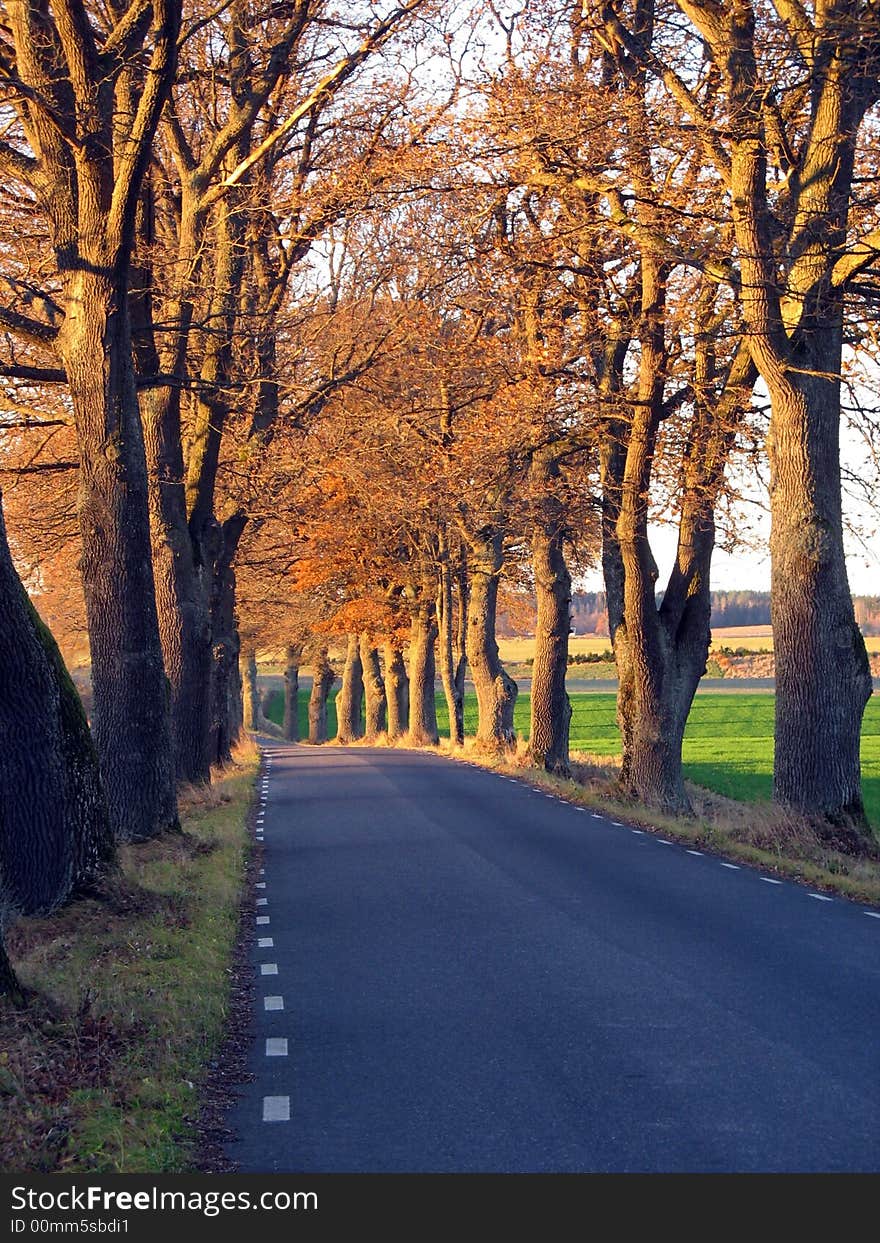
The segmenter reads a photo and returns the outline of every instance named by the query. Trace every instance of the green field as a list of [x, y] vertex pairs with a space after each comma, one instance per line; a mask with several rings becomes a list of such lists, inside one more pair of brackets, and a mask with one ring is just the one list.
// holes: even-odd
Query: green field
[[[743, 801], [770, 800], [772, 779], [774, 696], [770, 693], [705, 693], [696, 696], [689, 720], [684, 747], [685, 768], [688, 779], [722, 795]], [[570, 736], [571, 750], [612, 757], [620, 753], [620, 741], [615, 718], [615, 697], [613, 693], [577, 693], [571, 695], [573, 713]], [[874, 695], [868, 705], [863, 723], [862, 746], [863, 789], [867, 811], [873, 825], [880, 830], [880, 695]], [[521, 692], [516, 705], [515, 726], [520, 737], [527, 738], [529, 727], [529, 695]], [[477, 714], [476, 696], [471, 693], [465, 697], [465, 733], [472, 734], [476, 732]], [[437, 705], [441, 735], [448, 733], [448, 715], [442, 694], [438, 694]], [[307, 736], [307, 721], [305, 696], [300, 696], [300, 736]], [[269, 717], [281, 722], [281, 696], [276, 696]], [[328, 706], [330, 737], [335, 733], [335, 709], [332, 703]]]

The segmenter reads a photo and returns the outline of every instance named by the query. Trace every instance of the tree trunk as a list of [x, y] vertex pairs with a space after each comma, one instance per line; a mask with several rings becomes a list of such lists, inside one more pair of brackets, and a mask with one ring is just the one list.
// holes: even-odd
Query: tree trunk
[[81, 454], [79, 516], [82, 539], [81, 569], [88, 622], [93, 696], [93, 730], [113, 827], [119, 840], [141, 840], [178, 826], [169, 702], [158, 623], [150, 541], [146, 464], [134, 375], [126, 274], [100, 269], [89, 271], [84, 266], [69, 274], [65, 287], [66, 319], [58, 343], [70, 389]]
[[[864, 640], [856, 623], [844, 559], [839, 466], [839, 384], [825, 380], [815, 371], [783, 387], [771, 386], [771, 597], [776, 679], [774, 785], [774, 800], [807, 813], [819, 813], [840, 829], [851, 828], [868, 842], [874, 840], [863, 811], [860, 768], [861, 718], [873, 688]], [[819, 356], [822, 344], [815, 342], [809, 362], [813, 368], [827, 368], [825, 374], [838, 375], [838, 359]]]
[[391, 741], [396, 741], [404, 736], [407, 731], [409, 714], [409, 685], [405, 662], [400, 648], [391, 643], [386, 643], [384, 647], [386, 704], [388, 721], [388, 736]]
[[571, 577], [564, 558], [563, 507], [548, 489], [552, 477], [558, 474], [557, 465], [536, 460], [532, 473], [539, 499], [540, 513], [533, 530], [532, 549], [537, 605], [536, 636], [531, 688], [529, 754], [533, 762], [548, 772], [569, 776], [569, 731], [571, 707], [566, 688], [569, 636], [571, 625]]
[[239, 666], [243, 690], [243, 727], [250, 732], [257, 732], [260, 727], [260, 703], [258, 687], [256, 654], [254, 649], [248, 649], [240, 653]]
[[302, 645], [288, 645], [286, 649], [286, 661], [284, 677], [284, 696], [283, 737], [289, 741], [299, 741], [299, 665], [302, 655]]
[[212, 567], [211, 594], [212, 669], [211, 686], [211, 761], [222, 766], [232, 763], [232, 749], [243, 721], [242, 687], [239, 668], [240, 644], [235, 617], [236, 581], [233, 562], [246, 522], [244, 515], [237, 513], [225, 521], [219, 531], [219, 548]]
[[327, 706], [328, 696], [335, 679], [335, 674], [329, 662], [327, 648], [322, 648], [316, 655], [313, 662], [313, 678], [308, 708], [309, 728], [309, 743], [315, 745], [327, 742], [328, 738]]
[[[198, 568], [186, 515], [180, 435], [168, 434], [162, 425], [169, 415], [161, 391], [148, 391], [141, 396], [147, 457], [150, 470], [150, 516], [158, 621], [164, 661], [169, 684], [176, 775], [178, 780], [194, 783], [210, 782], [211, 660], [211, 638], [208, 582], [203, 561]], [[172, 461], [175, 451], [180, 460]]]
[[386, 733], [386, 693], [381, 671], [378, 652], [367, 634], [362, 634], [360, 641], [360, 655], [363, 672], [363, 681], [365, 701], [365, 725], [364, 736], [367, 741], [372, 742]]
[[[440, 578], [437, 603], [440, 673], [448, 710], [450, 743], [454, 746], [462, 746], [464, 741], [464, 660], [456, 660], [455, 646], [454, 583], [453, 568], [450, 563], [447, 535], [443, 531], [441, 539], [441, 553]], [[460, 609], [464, 610], [465, 602], [460, 599]]]
[[[634, 689], [632, 685], [633, 665], [628, 652], [624, 622], [624, 567], [617, 535], [617, 524], [620, 514], [622, 481], [625, 468], [628, 426], [624, 420], [612, 418], [604, 420], [599, 448], [600, 475], [602, 490], [601, 536], [602, 540], [602, 565], [609, 633], [617, 667], [618, 687], [616, 717], [621, 740], [621, 784], [626, 784], [632, 750], [631, 715], [622, 707], [630, 702]], [[606, 379], [609, 395], [617, 394], [616, 373]]]
[[[171, 720], [177, 780], [193, 784], [210, 783], [211, 664], [210, 595], [210, 568], [213, 552], [197, 547], [188, 524], [181, 426], [181, 386], [143, 389], [139, 396], [148, 470], [150, 523], [158, 619], [165, 669], [170, 688]], [[152, 297], [155, 284], [149, 250], [154, 234], [154, 208], [151, 184], [144, 186], [139, 220], [143, 254], [133, 272], [130, 306], [133, 321], [134, 355], [140, 375], [153, 376], [165, 370], [181, 375], [185, 372], [184, 334], [177, 353], [170, 354], [164, 368], [156, 346]], [[180, 225], [182, 234], [192, 228], [185, 218]], [[182, 309], [179, 305], [169, 311], [182, 319]]]
[[[81, 703], [52, 636], [37, 615], [14, 569], [0, 508], [0, 930], [11, 914], [45, 914], [65, 901], [76, 885], [95, 879], [113, 858], [113, 841], [108, 809], [101, 784], [98, 761]], [[0, 992], [17, 993], [17, 985], [10, 964], [0, 948]]]
[[436, 713], [435, 688], [435, 656], [434, 651], [437, 634], [434, 600], [424, 589], [412, 615], [409, 652], [409, 718], [408, 739], [411, 744], [418, 746], [437, 745], [439, 738]]
[[512, 747], [515, 742], [513, 717], [518, 687], [505, 671], [499, 657], [495, 634], [498, 586], [503, 560], [501, 533], [488, 531], [469, 538], [470, 593], [467, 632], [467, 655], [478, 700], [478, 725], [476, 741], [480, 748], [492, 751]]
[[[230, 748], [234, 746], [240, 739], [244, 724], [243, 686], [240, 669], [240, 661], [235, 657], [230, 664], [227, 685], [226, 705], [227, 709], [227, 725]], [[235, 653], [240, 652], [240, 642], [237, 631], [233, 635]]]
[[364, 695], [363, 668], [360, 655], [358, 636], [349, 634], [347, 642], [347, 649], [341, 687], [336, 699], [337, 725], [337, 741], [346, 745], [359, 739], [364, 735], [361, 717]]
[[26, 1003], [26, 995], [16, 975], [5, 946], [5, 931], [0, 922], [0, 997], [5, 997], [16, 1006], [21, 1007]]

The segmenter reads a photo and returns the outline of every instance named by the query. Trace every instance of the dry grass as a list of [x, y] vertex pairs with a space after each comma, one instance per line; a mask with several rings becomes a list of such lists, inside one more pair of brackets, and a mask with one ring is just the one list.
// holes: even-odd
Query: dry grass
[[[717, 628], [712, 631], [712, 648], [744, 648], [751, 651], [773, 649], [772, 627], [768, 626]], [[502, 661], [508, 664], [520, 664], [534, 657], [534, 637], [499, 639], [498, 644]], [[610, 638], [606, 637], [572, 635], [569, 641], [569, 651], [572, 656], [580, 654], [599, 654], [611, 648]], [[865, 641], [868, 652], [880, 652], [880, 636], [867, 636]]]
[[858, 901], [880, 905], [880, 850], [875, 858], [853, 857], [822, 837], [815, 824], [793, 812], [765, 803], [742, 804], [688, 783], [687, 788], [695, 813], [693, 818], [672, 817], [620, 797], [616, 784], [619, 765], [613, 758], [576, 752], [572, 758], [572, 778], [563, 778], [547, 774], [530, 763], [525, 742], [520, 741], [513, 753], [481, 753], [468, 739], [464, 749], [446, 749], [453, 758], [465, 758], [491, 769], [513, 772], [529, 784], [651, 832], [662, 833], [727, 858], [734, 859]]

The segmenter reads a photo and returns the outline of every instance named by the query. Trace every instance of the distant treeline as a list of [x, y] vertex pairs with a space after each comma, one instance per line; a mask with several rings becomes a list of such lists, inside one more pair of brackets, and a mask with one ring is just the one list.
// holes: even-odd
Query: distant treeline
[[[712, 609], [711, 624], [713, 628], [744, 627], [770, 624], [770, 593], [744, 590], [740, 591], [717, 591], [711, 593]], [[572, 601], [573, 631], [577, 634], [594, 634], [605, 637], [608, 633], [605, 592], [575, 592]], [[865, 635], [880, 635], [880, 596], [855, 596], [854, 602], [856, 620]]]

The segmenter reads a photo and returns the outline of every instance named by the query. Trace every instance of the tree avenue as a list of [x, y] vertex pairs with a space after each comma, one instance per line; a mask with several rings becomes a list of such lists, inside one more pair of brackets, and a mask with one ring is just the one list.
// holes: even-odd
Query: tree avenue
[[[678, 815], [691, 811], [681, 762], [685, 725], [708, 655], [712, 556], [719, 530], [732, 545], [747, 464], [768, 467], [776, 682], [774, 795], [856, 850], [872, 848], [860, 787], [859, 736], [872, 680], [847, 581], [839, 430], [846, 383], [865, 386], [877, 329], [879, 31], [874, 3], [722, 4], [707, 0], [555, 0], [538, 7], [444, 5], [437, 0], [354, 4], [343, 15], [327, 0], [285, 5], [167, 0], [104, 7], [87, 0], [1, 0], [0, 470], [9, 531], [0, 531], [2, 730], [29, 740], [3, 746], [0, 920], [53, 907], [107, 863], [115, 841], [141, 840], [177, 827], [176, 782], [210, 782], [212, 765], [228, 763], [240, 729], [271, 728], [258, 680], [258, 654], [277, 659], [285, 739], [325, 743], [335, 708], [338, 743], [439, 744], [437, 694], [445, 698], [451, 748], [464, 745], [467, 693], [476, 699], [475, 745], [502, 754], [516, 748], [517, 685], [499, 657], [499, 619], [518, 597], [535, 601], [528, 758], [547, 772], [570, 774], [568, 656], [573, 580], [600, 565], [618, 680], [619, 794]], [[21, 582], [52, 621], [64, 655], [79, 657], [89, 722]], [[662, 585], [649, 534], [658, 516], [677, 530], [675, 559]]]

